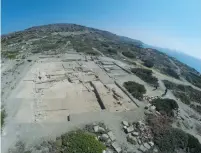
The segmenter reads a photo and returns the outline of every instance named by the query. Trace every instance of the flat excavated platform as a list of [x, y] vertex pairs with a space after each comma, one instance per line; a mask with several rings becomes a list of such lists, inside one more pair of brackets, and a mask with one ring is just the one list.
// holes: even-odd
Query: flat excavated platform
[[[104, 111], [115, 112], [119, 112], [136, 109], [136, 105], [130, 101], [130, 100], [114, 83], [114, 81], [100, 65], [99, 66], [100, 61], [86, 61], [84, 56], [77, 54], [69, 55], [69, 59], [67, 55], [63, 56], [64, 59], [57, 60], [59, 59], [53, 60], [48, 58], [44, 58], [36, 62], [21, 81], [16, 89], [15, 94], [12, 98], [13, 101], [18, 101], [19, 105], [17, 110], [14, 116], [15, 121], [21, 123], [48, 122], [66, 122], [69, 115], [75, 114], [79, 114], [87, 112], [99, 112], [103, 109], [100, 104], [99, 100], [97, 97], [98, 94], [102, 100], [105, 107]], [[103, 63], [110, 64], [114, 64], [110, 61], [104, 61]], [[94, 88], [96, 88], [96, 93]]]

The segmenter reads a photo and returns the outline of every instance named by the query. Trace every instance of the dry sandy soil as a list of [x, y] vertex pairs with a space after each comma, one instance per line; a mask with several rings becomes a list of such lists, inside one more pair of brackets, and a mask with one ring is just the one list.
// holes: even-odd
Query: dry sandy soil
[[[121, 120], [135, 121], [142, 120], [144, 116], [143, 108], [148, 103], [145, 101], [140, 101], [134, 98], [130, 98], [129, 94], [122, 91], [124, 81], [134, 81], [144, 85], [147, 91], [146, 96], [161, 96], [165, 90], [165, 86], [161, 80], [165, 79], [180, 84], [190, 84], [165, 76], [154, 70], [154, 74], [159, 80], [159, 88], [153, 91], [152, 87], [138, 77], [128, 72], [131, 66], [119, 61], [103, 56], [95, 57], [82, 54], [72, 51], [69, 52], [61, 55], [50, 55], [30, 56], [28, 62], [27, 59], [16, 61], [5, 60], [1, 65], [2, 77], [2, 103], [5, 108], [7, 115], [2, 133], [2, 152], [6, 152], [9, 147], [13, 145], [19, 140], [23, 140], [30, 144], [35, 142], [42, 137], [47, 137], [54, 138], [64, 132], [77, 128], [87, 123], [91, 123], [97, 121], [103, 121], [115, 134], [119, 143], [126, 143], [126, 139], [120, 125]], [[179, 104], [183, 118], [194, 124], [198, 120], [188, 117], [193, 114], [199, 116], [187, 106], [175, 98], [169, 90], [165, 98], [175, 99]], [[196, 135], [195, 130], [188, 130], [184, 128], [187, 132]], [[70, 121], [67, 120], [70, 115]]]

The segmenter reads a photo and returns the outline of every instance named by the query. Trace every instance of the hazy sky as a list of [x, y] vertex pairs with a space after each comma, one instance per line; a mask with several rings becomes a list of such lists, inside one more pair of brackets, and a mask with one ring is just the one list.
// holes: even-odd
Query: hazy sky
[[118, 34], [141, 40], [151, 45], [179, 50], [195, 57], [201, 58], [201, 0], [2, 0], [2, 34], [24, 29], [32, 26], [53, 23], [75, 23], [111, 31]]

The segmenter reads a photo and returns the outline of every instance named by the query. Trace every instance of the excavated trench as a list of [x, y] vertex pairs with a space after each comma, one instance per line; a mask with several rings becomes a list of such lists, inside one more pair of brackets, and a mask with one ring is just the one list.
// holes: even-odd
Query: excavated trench
[[97, 90], [95, 86], [92, 82], [91, 80], [90, 82], [91, 87], [92, 86], [94, 90], [93, 89], [94, 92], [100, 107], [102, 110], [106, 109], [106, 108]]

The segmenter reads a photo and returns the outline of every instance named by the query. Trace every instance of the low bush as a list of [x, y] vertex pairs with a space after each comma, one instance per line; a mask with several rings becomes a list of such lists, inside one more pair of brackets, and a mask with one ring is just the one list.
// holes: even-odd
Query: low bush
[[124, 86], [128, 91], [129, 92], [133, 95], [132, 96], [140, 100], [142, 100], [143, 96], [143, 94], [147, 93], [146, 92], [146, 90], [144, 86], [145, 85], [142, 85], [138, 83], [131, 81], [127, 81], [129, 82], [125, 82], [124, 85]]
[[59, 137], [57, 137], [56, 141], [48, 140], [50, 141], [44, 141], [29, 148], [25, 148], [25, 144], [21, 142], [16, 143], [15, 148], [9, 150], [9, 153], [30, 153], [41, 152], [68, 153], [102, 153], [106, 148], [102, 143], [95, 139], [95, 136], [89, 133], [82, 131], [75, 131], [68, 133], [64, 134]]
[[139, 77], [144, 81], [148, 83], [153, 86], [158, 86], [158, 79], [156, 77], [152, 76], [152, 72], [153, 74], [152, 70], [145, 69], [141, 68], [132, 68], [131, 71], [133, 73], [137, 76]]
[[179, 107], [176, 101], [172, 99], [156, 99], [152, 101], [152, 104], [156, 106], [156, 110], [163, 114], [165, 114], [171, 117], [175, 116], [174, 115], [174, 110], [175, 110], [177, 111]]
[[95, 139], [95, 136], [85, 132], [81, 131], [74, 131], [76, 132], [72, 132], [62, 135], [61, 137], [62, 141], [62, 145], [67, 147], [65, 151], [69, 153], [76, 153], [74, 152], [81, 153], [102, 153], [102, 152], [105, 148], [105, 146], [101, 143]]
[[19, 54], [19, 52], [17, 51], [4, 51], [3, 53], [2, 51], [2, 55], [1, 53], [2, 57], [3, 57], [11, 59], [16, 59]]
[[190, 107], [197, 111], [197, 112], [201, 114], [201, 106], [199, 105], [197, 105], [191, 104]]
[[126, 51], [122, 52], [123, 55], [129, 58], [135, 58], [135, 55], [132, 53], [128, 51]]
[[7, 58], [12, 59], [16, 59], [16, 56], [18, 55], [14, 54], [9, 54], [8, 53]]
[[151, 68], [155, 65], [154, 64], [152, 61], [148, 60], [144, 60], [144, 61], [143, 65], [149, 68]]
[[85, 53], [91, 55], [96, 56], [100, 55], [100, 53], [96, 51], [92, 50], [88, 50], [90, 51], [86, 51]]
[[6, 113], [4, 109], [2, 110], [1, 111], [1, 127], [3, 127], [5, 121]]
[[196, 102], [201, 104], [201, 100], [200, 102], [201, 96], [201, 91], [198, 90], [190, 86], [178, 84], [176, 84], [167, 80], [163, 80], [164, 84], [165, 85], [167, 89], [172, 90], [172, 91], [175, 96], [175, 97], [179, 98], [182, 102], [189, 105], [190, 103], [191, 105], [191, 101]]
[[177, 79], [179, 79], [180, 78], [178, 74], [177, 75], [177, 71], [176, 73], [173, 69], [167, 68], [163, 70], [164, 73], [168, 75]]
[[187, 81], [193, 84], [193, 85], [198, 87], [201, 88], [201, 75], [199, 75], [194, 73], [188, 72], [190, 73], [184, 74]]
[[175, 91], [173, 92], [175, 96], [175, 97], [179, 98], [182, 102], [188, 105], [191, 103], [189, 97], [183, 92]]
[[108, 51], [107, 52], [110, 54], [117, 54], [117, 50], [110, 48], [106, 50]]
[[182, 150], [183, 152], [190, 153], [200, 153], [201, 151], [201, 145], [198, 140], [198, 139], [191, 135], [179, 129], [171, 127], [171, 120], [169, 117], [165, 116], [149, 116], [147, 120], [152, 132], [153, 132], [154, 138], [153, 137], [154, 142], [162, 153], [175, 153], [179, 150]]

